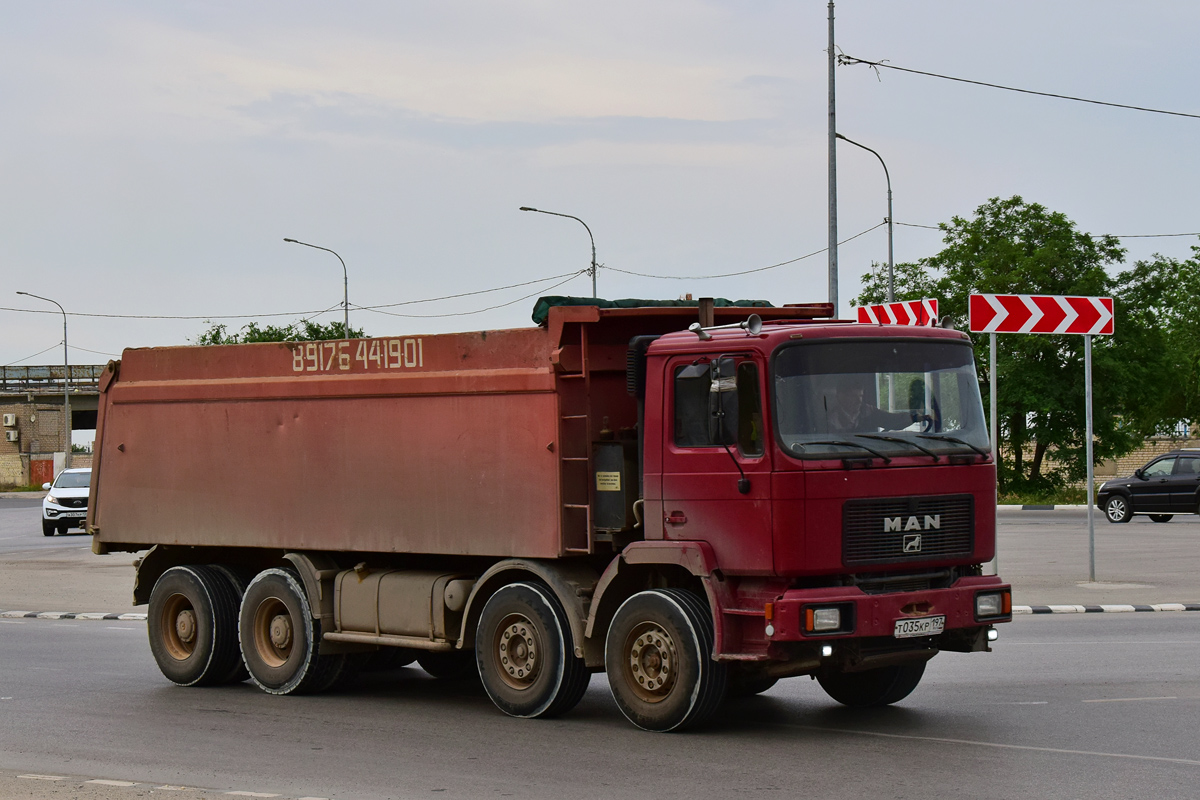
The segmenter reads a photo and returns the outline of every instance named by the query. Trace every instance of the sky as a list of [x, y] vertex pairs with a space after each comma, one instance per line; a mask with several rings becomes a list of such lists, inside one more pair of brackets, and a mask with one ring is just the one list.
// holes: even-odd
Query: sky
[[[104, 363], [128, 347], [189, 344], [210, 325], [287, 324], [307, 315], [325, 324], [342, 318], [343, 268], [333, 254], [283, 242], [286, 236], [334, 249], [347, 264], [351, 325], [377, 336], [526, 326], [538, 294], [591, 295], [586, 270], [592, 257], [587, 231], [574, 220], [518, 211], [526, 205], [580, 217], [595, 236], [600, 297], [676, 298], [685, 294], [807, 303], [827, 300], [827, 3], [814, 0], [610, 0], [604, 4], [517, 0], [414, 2], [83, 2], [0, 0], [0, 365], [61, 364], [62, 316], [52, 304], [16, 295], [19, 290], [54, 299], [67, 310], [72, 363]], [[971, 213], [989, 198], [1018, 195], [1068, 215], [1083, 231], [1123, 235], [1199, 232], [1200, 120], [1044, 98], [860, 66], [836, 69], [838, 130], [881, 153], [892, 176], [897, 263], [936, 254], [942, 234], [923, 228]], [[1186, 0], [1056, 0], [843, 0], [836, 5], [837, 47], [858, 58], [992, 83], [1200, 115], [1200, 5]], [[839, 239], [881, 224], [887, 212], [883, 170], [872, 155], [842, 143], [838, 153]], [[840, 312], [845, 315], [871, 262], [887, 261], [886, 227], [880, 227], [839, 247]], [[1197, 238], [1125, 239], [1129, 262], [1159, 253], [1185, 259]], [[730, 278], [694, 278], [762, 268], [815, 253], [783, 267]], [[517, 284], [524, 286], [436, 302], [414, 302]]]

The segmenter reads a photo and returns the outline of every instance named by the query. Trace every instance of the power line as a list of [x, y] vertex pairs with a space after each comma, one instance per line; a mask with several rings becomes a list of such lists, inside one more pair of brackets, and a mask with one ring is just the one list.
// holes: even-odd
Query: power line
[[1200, 115], [1096, 100], [1065, 95], [1019, 88], [934, 73], [901, 67], [881, 61], [875, 62], [840, 54], [838, 54], [838, 64], [843, 66], [850, 65], [865, 64], [876, 70], [883, 68], [931, 77], [1016, 92], [1118, 108], [1200, 119]]
[[425, 315], [401, 314], [381, 310], [377, 307], [355, 307], [360, 309], [394, 317], [425, 319], [470, 316], [509, 306], [536, 296], [540, 296], [549, 291], [563, 285], [573, 279], [589, 272], [588, 268], [571, 274], [563, 281], [530, 294], [508, 302], [481, 309], [465, 312], [457, 312], [442, 314], [429, 314]]
[[[1147, 234], [1128, 234], [1124, 235], [1114, 234], [1088, 234], [1094, 236], [1105, 236], [1118, 239], [1137, 238], [1160, 238], [1179, 237], [1200, 236], [1200, 232], [1187, 232], [1183, 233]], [[933, 230], [942, 230], [941, 226], [936, 226], [902, 222], [896, 221], [895, 225]]]
[[[669, 280], [703, 280], [738, 276], [767, 271], [798, 262], [825, 252], [829, 249], [827, 247], [796, 258], [765, 267], [736, 272], [722, 274], [701, 276], [669, 276], [648, 274], [599, 265], [602, 268], [614, 272], [640, 277]], [[840, 242], [839, 245], [847, 243], [885, 225], [887, 220], [846, 239]]]
[[101, 351], [90, 350], [90, 349], [79, 347], [75, 345], [69, 345], [69, 350], [77, 350], [89, 353], [103, 355], [113, 357], [118, 357], [120, 354], [114, 354]]
[[49, 351], [58, 347], [62, 343], [60, 339], [60, 342], [56, 343], [45, 349], [29, 356], [12, 362], [6, 366], [14, 366], [24, 361], [27, 361]]

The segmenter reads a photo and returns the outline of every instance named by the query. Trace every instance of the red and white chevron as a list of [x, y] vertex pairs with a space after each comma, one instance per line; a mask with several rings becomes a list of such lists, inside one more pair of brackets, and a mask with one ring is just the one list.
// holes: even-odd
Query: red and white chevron
[[1002, 333], [1021, 333], [1109, 335], [1113, 333], [1113, 298], [1102, 297], [974, 294], [969, 296], [969, 330], [973, 332]]
[[895, 302], [887, 304], [857, 307], [858, 323], [930, 326], [937, 325], [938, 299], [923, 299], [914, 301]]

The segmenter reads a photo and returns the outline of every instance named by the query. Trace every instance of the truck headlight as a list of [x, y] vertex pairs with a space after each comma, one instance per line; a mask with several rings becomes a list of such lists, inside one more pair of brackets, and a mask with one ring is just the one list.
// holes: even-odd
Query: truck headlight
[[840, 631], [849, 628], [850, 617], [843, 613], [843, 609], [839, 606], [828, 606], [824, 607], [807, 607], [804, 611], [804, 631], [810, 633], [826, 633]]
[[1009, 592], [978, 593], [975, 599], [975, 615], [978, 619], [1011, 615], [1011, 596]]

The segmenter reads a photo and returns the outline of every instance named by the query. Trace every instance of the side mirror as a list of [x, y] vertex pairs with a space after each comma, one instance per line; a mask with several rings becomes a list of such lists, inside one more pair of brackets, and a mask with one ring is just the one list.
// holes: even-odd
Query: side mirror
[[51, 487], [51, 483], [47, 482], [42, 484], [42, 489], [45, 490], [49, 490]]
[[1142, 468], [1139, 468], [1134, 471], [1134, 476], [1141, 480], [1145, 480], [1146, 478]]

